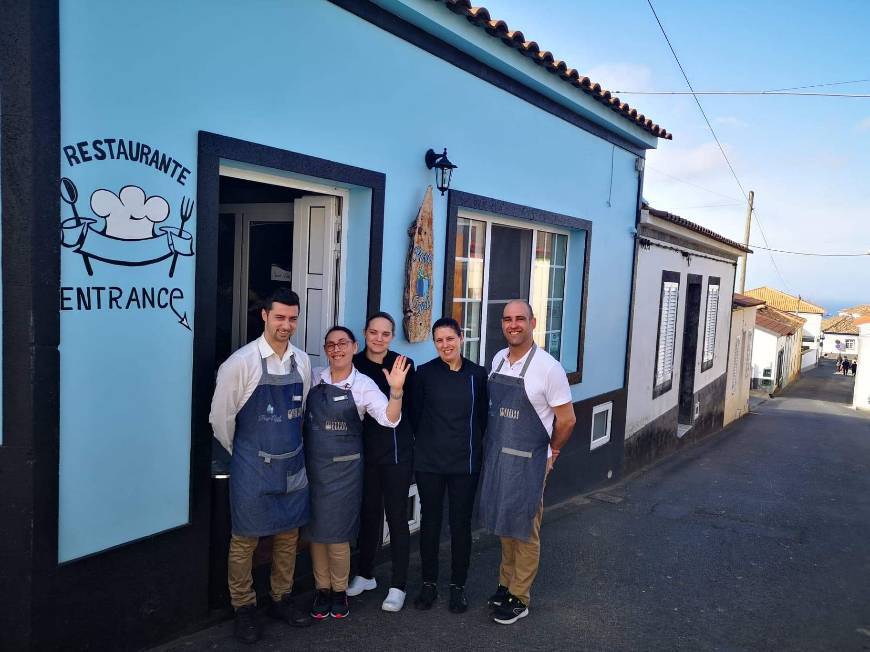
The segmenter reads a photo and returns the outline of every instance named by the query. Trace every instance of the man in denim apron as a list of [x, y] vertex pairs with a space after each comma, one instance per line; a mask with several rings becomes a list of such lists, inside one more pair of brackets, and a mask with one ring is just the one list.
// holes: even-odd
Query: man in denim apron
[[560, 450], [569, 440], [576, 420], [567, 375], [557, 360], [537, 347], [532, 338], [536, 323], [531, 307], [526, 301], [516, 300], [508, 303], [503, 310], [502, 329], [509, 346], [495, 355], [488, 383], [489, 409], [481, 486], [480, 514], [483, 526], [501, 538], [502, 556], [497, 590], [489, 601], [495, 623], [511, 624], [528, 615], [529, 592], [539, 567], [540, 551], [540, 527], [543, 509], [543, 495], [546, 479]]
[[307, 355], [288, 342], [295, 331], [299, 312], [299, 297], [288, 289], [278, 289], [267, 301], [262, 311], [265, 331], [261, 337], [239, 349], [222, 364], [218, 372], [210, 416], [215, 436], [232, 456], [230, 464], [230, 500], [232, 527], [228, 565], [228, 580], [232, 606], [236, 612], [235, 636], [242, 642], [253, 643], [259, 639], [260, 631], [256, 618], [256, 599], [251, 574], [252, 558], [260, 537], [272, 536], [271, 602], [269, 614], [294, 626], [310, 625], [310, 617], [290, 600], [294, 574], [299, 528], [309, 521], [309, 494], [302, 435], [303, 405], [310, 382], [310, 363]]

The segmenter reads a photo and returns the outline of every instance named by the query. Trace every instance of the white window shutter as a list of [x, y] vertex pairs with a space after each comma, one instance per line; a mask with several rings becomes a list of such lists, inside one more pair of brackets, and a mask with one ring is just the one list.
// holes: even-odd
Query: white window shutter
[[659, 328], [659, 339], [656, 368], [656, 386], [662, 385], [670, 380], [672, 376], [676, 335], [676, 327], [679, 292], [679, 284], [675, 282], [665, 281], [662, 288], [661, 309]]
[[708, 288], [706, 315], [706, 322], [703, 352], [703, 362], [706, 363], [712, 362], [714, 355], [718, 312], [719, 292], [719, 285], [714, 285], [710, 284]]

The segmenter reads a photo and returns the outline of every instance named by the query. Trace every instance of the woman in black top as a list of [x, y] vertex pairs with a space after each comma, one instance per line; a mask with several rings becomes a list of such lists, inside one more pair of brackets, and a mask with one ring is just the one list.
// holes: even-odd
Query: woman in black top
[[417, 609], [430, 609], [437, 597], [438, 556], [445, 490], [448, 495], [452, 565], [449, 608], [453, 613], [462, 613], [468, 608], [464, 588], [470, 560], [471, 544], [471, 518], [482, 458], [482, 438], [486, 427], [488, 406], [485, 369], [461, 356], [463, 338], [459, 325], [453, 318], [443, 318], [436, 321], [432, 330], [438, 357], [422, 365], [415, 376], [411, 400], [411, 409], [415, 434], [414, 459], [415, 474], [422, 512], [420, 541], [423, 587], [415, 602]]
[[[358, 572], [349, 585], [347, 595], [354, 596], [377, 587], [373, 572], [374, 561], [381, 535], [381, 524], [385, 512], [390, 534], [390, 546], [392, 561], [392, 575], [389, 592], [382, 605], [382, 610], [395, 612], [401, 610], [404, 604], [409, 555], [410, 538], [407, 514], [407, 500], [412, 477], [413, 438], [410, 414], [407, 399], [403, 404], [402, 420], [396, 428], [386, 428], [366, 414], [363, 425], [364, 465], [363, 499], [360, 524]], [[390, 389], [383, 370], [390, 370], [398, 354], [388, 349], [395, 333], [395, 322], [388, 313], [380, 312], [368, 317], [365, 328], [365, 349], [354, 356], [353, 363], [357, 370], [373, 379], [384, 394], [389, 395]], [[413, 361], [407, 357], [410, 367], [403, 390], [410, 395], [414, 374]]]

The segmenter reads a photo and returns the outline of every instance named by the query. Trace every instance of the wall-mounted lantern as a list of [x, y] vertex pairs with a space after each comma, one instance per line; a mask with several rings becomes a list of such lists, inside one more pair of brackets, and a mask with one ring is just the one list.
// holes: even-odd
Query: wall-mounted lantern
[[445, 147], [443, 153], [439, 155], [432, 148], [426, 152], [425, 161], [428, 169], [435, 168], [436, 186], [442, 196], [449, 188], [453, 169], [458, 167], [451, 163], [447, 157], [447, 151]]

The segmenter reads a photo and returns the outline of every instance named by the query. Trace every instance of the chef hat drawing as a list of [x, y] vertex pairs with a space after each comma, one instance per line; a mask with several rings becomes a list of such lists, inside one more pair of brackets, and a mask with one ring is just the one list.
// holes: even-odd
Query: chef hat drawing
[[119, 194], [103, 189], [96, 190], [91, 197], [91, 208], [97, 216], [105, 218], [106, 222], [105, 234], [115, 238], [130, 240], [138, 240], [150, 238], [154, 235], [154, 225], [167, 219], [170, 209], [168, 202], [160, 196], [146, 197], [144, 190], [137, 186], [129, 185], [122, 188]]

